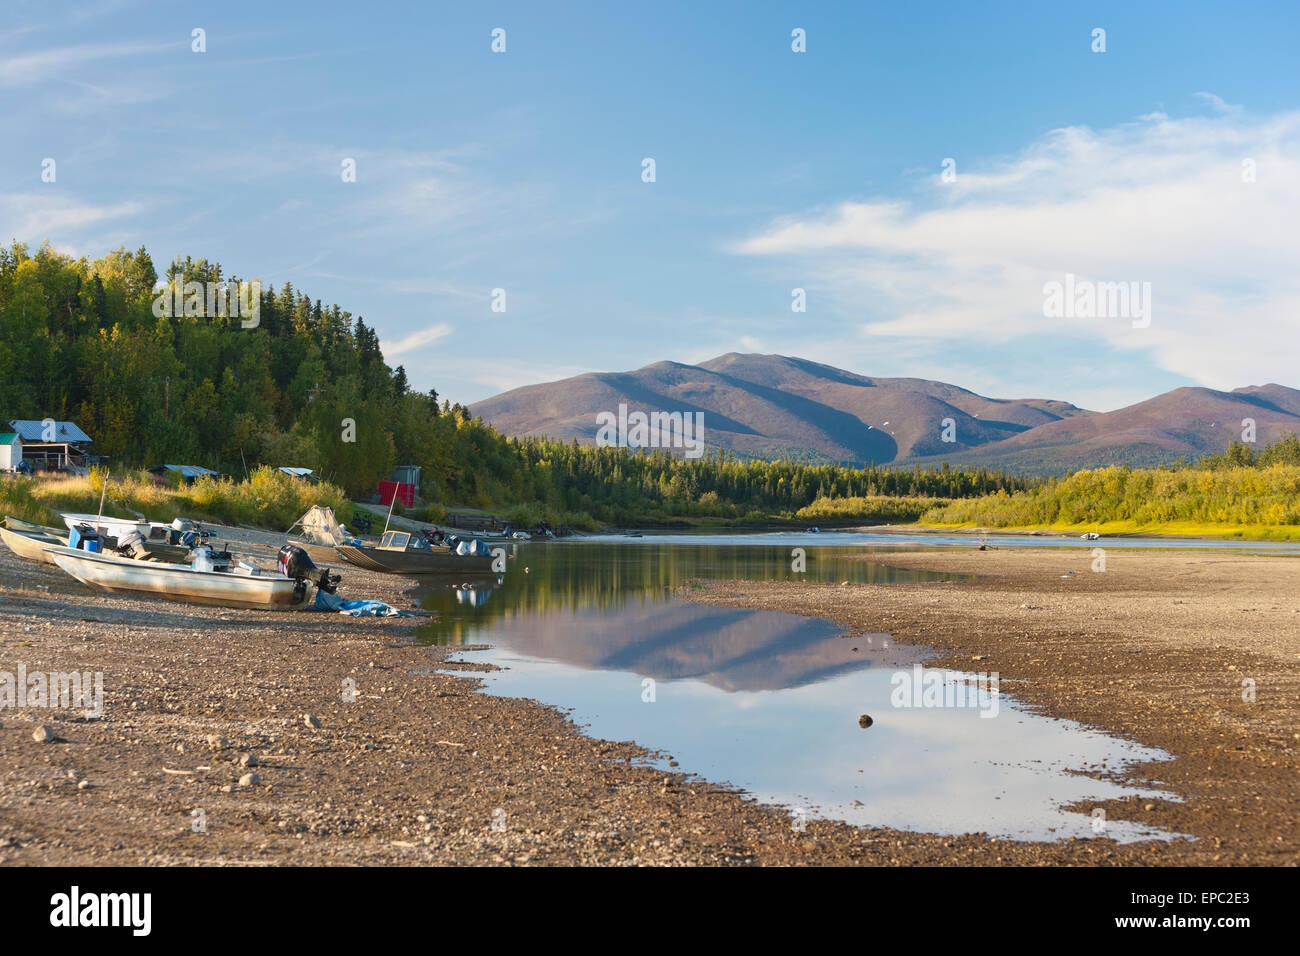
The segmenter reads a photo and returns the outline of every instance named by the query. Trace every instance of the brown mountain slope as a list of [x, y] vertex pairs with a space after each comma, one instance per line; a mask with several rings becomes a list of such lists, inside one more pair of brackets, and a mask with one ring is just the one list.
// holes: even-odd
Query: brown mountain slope
[[1300, 434], [1300, 391], [1274, 384], [1225, 392], [1199, 387], [1182, 387], [1119, 410], [1048, 423], [1001, 441], [978, 448], [965, 455], [935, 456], [920, 462], [929, 465], [946, 456], [950, 461], [1032, 472], [1052, 472], [1119, 464], [1137, 466], [1167, 464], [1183, 457], [1193, 461], [1207, 454], [1225, 450], [1231, 442], [1243, 440], [1244, 420], [1254, 420], [1256, 446], [1265, 447], [1288, 433]]
[[[591, 373], [552, 383], [523, 387], [472, 405], [471, 410], [508, 435], [540, 435], [592, 444], [596, 438], [598, 412], [617, 412], [620, 403], [632, 410], [703, 412], [706, 444], [749, 456], [830, 461], [891, 462], [929, 454], [965, 452], [1005, 440], [1037, 426], [1091, 414], [1065, 402], [1045, 400], [1014, 401], [990, 399], [951, 385], [919, 379], [870, 378], [797, 358], [732, 353], [695, 366], [663, 361], [626, 373]], [[955, 445], [941, 442], [941, 435], [949, 419], [957, 437]]]
[[[598, 412], [617, 412], [620, 403], [632, 410], [703, 412], [707, 446], [727, 448], [746, 456], [823, 461], [971, 464], [1022, 472], [1055, 472], [1114, 464], [1155, 465], [1220, 451], [1242, 436], [1243, 419], [1255, 421], [1257, 443], [1263, 447], [1290, 431], [1300, 434], [1300, 391], [1273, 383], [1224, 392], [1198, 387], [1180, 388], [1111, 413], [1091, 413], [1061, 400], [995, 400], [946, 383], [910, 378], [874, 378], [793, 357], [730, 353], [695, 366], [662, 361], [631, 372], [589, 374], [514, 390], [471, 406], [473, 411], [506, 433], [595, 442]], [[945, 426], [955, 441], [942, 441]]]

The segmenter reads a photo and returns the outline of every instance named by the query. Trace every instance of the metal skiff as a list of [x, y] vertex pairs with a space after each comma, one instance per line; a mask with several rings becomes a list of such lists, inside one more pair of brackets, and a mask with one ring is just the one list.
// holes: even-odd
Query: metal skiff
[[236, 571], [207, 571], [180, 564], [155, 563], [62, 547], [51, 547], [46, 550], [54, 563], [81, 582], [116, 593], [157, 596], [176, 601], [239, 608], [290, 609], [307, 605], [305, 589], [294, 579], [275, 572], [243, 573]]
[[493, 574], [493, 555], [461, 555], [452, 551], [432, 548], [418, 535], [405, 532], [387, 531], [378, 546], [337, 545], [336, 550], [339, 556], [349, 563], [364, 569], [384, 573], [409, 575], [446, 574], [481, 576]]
[[168, 526], [146, 520], [126, 519], [99, 516], [92, 514], [68, 513], [59, 513], [69, 531], [79, 525], [87, 525], [102, 534], [118, 537], [122, 537], [132, 530], [138, 530], [143, 538], [148, 540], [156, 527], [164, 529]]
[[[0, 526], [0, 539], [20, 557], [49, 564], [55, 563], [44, 551], [50, 547], [69, 547], [69, 535], [57, 529], [26, 522], [8, 515]], [[169, 545], [155, 541], [145, 541], [145, 547], [154, 559], [174, 563], [181, 563], [187, 561], [188, 549], [182, 546]], [[117, 547], [117, 538], [108, 535], [104, 545], [110, 549]]]
[[54, 561], [46, 553], [46, 549], [52, 547], [67, 547], [67, 537], [62, 538], [42, 530], [22, 530], [7, 525], [0, 527], [0, 540], [20, 557], [30, 560], [53, 565]]

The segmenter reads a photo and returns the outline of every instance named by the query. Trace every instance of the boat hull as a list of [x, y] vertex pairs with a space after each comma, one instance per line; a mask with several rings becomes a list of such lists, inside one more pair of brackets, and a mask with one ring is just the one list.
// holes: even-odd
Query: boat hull
[[[51, 547], [69, 547], [68, 535], [59, 533], [58, 529], [48, 528], [8, 517], [0, 528], [0, 539], [20, 557], [53, 565], [54, 561], [44, 552]], [[188, 548], [146, 541], [144, 546], [156, 560], [182, 564], [188, 562]], [[104, 543], [107, 548], [116, 548], [117, 538], [108, 535]]]
[[360, 568], [382, 573], [411, 575], [442, 574], [467, 576], [492, 574], [493, 556], [459, 555], [449, 552], [397, 551], [341, 545], [336, 549], [339, 556], [349, 563]]
[[145, 562], [65, 548], [51, 548], [48, 552], [55, 564], [81, 582], [116, 593], [161, 597], [172, 601], [228, 607], [280, 610], [306, 606], [310, 603], [298, 597], [294, 580], [280, 574], [244, 575], [222, 572], [197, 570], [186, 565]]
[[27, 522], [8, 514], [3, 521], [3, 526], [13, 530], [29, 532], [38, 532], [57, 536], [63, 533], [57, 529], [42, 525]]
[[0, 528], [0, 540], [17, 555], [25, 559], [52, 565], [55, 563], [45, 550], [52, 547], [66, 547], [68, 541], [40, 532], [19, 530], [5, 526]]

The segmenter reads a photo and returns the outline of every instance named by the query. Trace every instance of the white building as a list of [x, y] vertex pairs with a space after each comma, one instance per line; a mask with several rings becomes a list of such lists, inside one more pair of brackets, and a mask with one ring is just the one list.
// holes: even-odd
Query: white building
[[12, 470], [16, 469], [23, 458], [23, 446], [21, 436], [14, 432], [0, 432], [0, 471]]

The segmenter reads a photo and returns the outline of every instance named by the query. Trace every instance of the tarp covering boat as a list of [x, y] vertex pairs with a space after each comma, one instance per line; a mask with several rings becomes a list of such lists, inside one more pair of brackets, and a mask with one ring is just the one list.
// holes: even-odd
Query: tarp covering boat
[[330, 547], [334, 547], [345, 542], [346, 534], [337, 520], [332, 508], [317, 505], [311, 507], [298, 522], [304, 537], [313, 544]]

